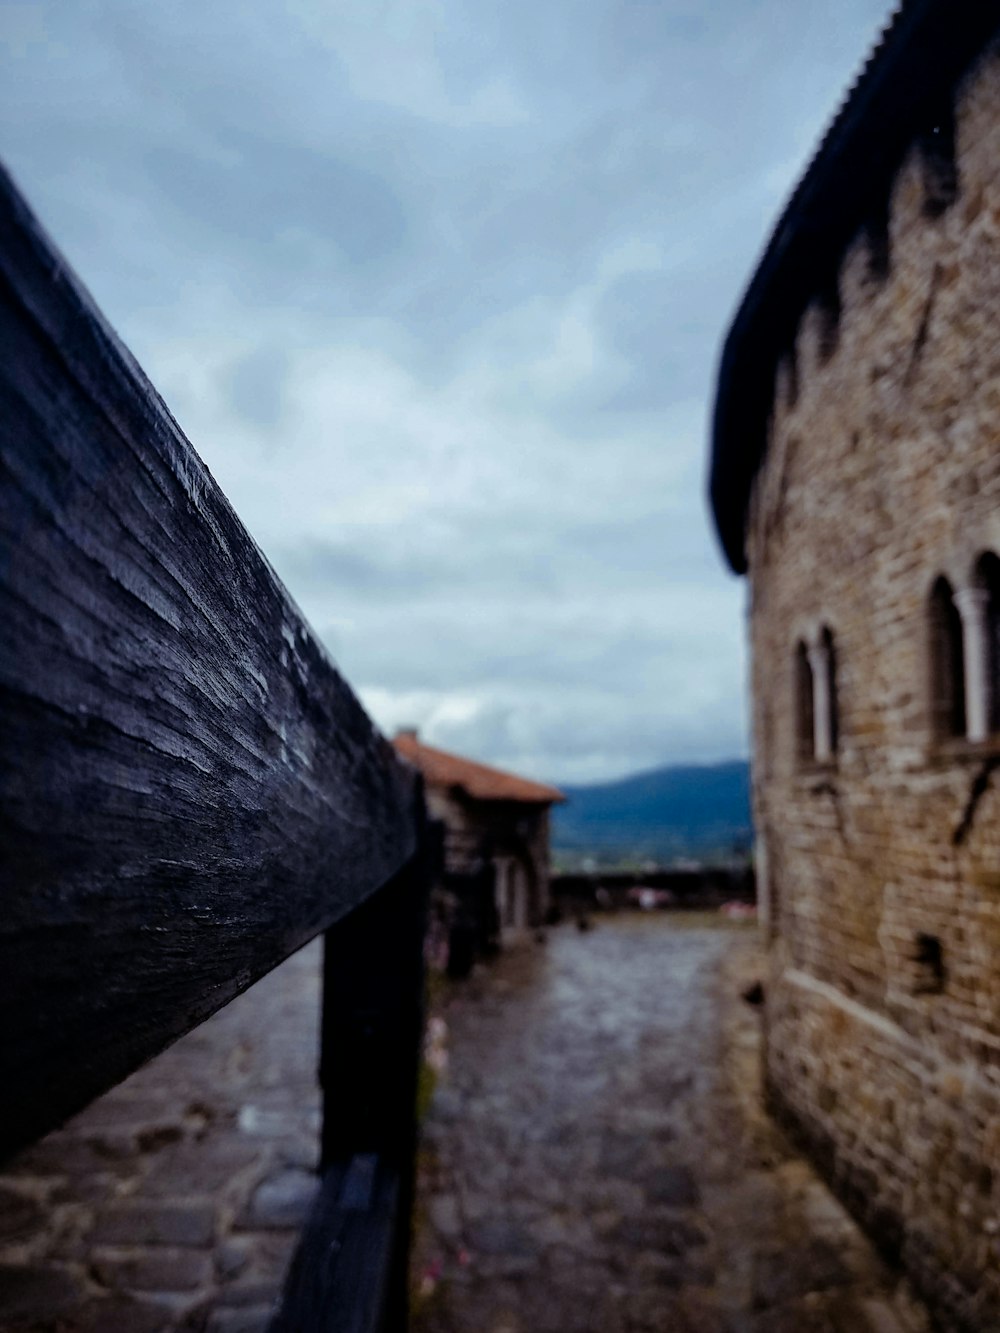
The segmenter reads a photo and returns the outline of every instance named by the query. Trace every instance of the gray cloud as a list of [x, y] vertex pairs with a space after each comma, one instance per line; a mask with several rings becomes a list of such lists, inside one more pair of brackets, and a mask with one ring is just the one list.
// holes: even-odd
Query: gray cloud
[[280, 422], [285, 405], [284, 386], [287, 369], [287, 356], [280, 346], [259, 346], [236, 361], [230, 371], [227, 389], [229, 400], [234, 410], [248, 422], [273, 428]]
[[718, 758], [745, 750], [741, 587], [722, 572], [703, 501], [706, 424], [718, 341], [775, 212], [885, 13], [882, 0], [789, 4], [782, 0], [597, 0], [589, 6], [521, 0], [340, 0], [135, 6], [127, 0], [23, 0], [0, 11], [0, 111], [9, 165], [382, 725], [417, 721], [437, 742], [550, 779], [595, 779], [664, 761]]

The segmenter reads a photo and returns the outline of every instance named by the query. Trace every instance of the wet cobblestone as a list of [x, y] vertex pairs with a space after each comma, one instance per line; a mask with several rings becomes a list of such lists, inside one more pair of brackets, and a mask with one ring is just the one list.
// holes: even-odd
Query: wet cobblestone
[[264, 1333], [315, 1185], [319, 1122], [317, 1067], [321, 945], [316, 941], [67, 1124], [11, 1161], [0, 1176], [0, 1333]]
[[[676, 917], [605, 918], [589, 935], [567, 928], [551, 932], [548, 944], [513, 951], [452, 992], [445, 1008], [450, 1065], [435, 1094], [424, 1137], [415, 1287], [422, 1287], [413, 1333], [513, 1333], [644, 1330], [709, 1333], [924, 1332], [920, 1314], [806, 1165], [793, 1154], [759, 1107], [757, 1016], [736, 997], [758, 967], [752, 933]], [[319, 1111], [316, 1084], [319, 949], [313, 945], [61, 1130], [24, 1153], [0, 1177], [0, 1329], [36, 1333], [263, 1333], [313, 1188]]]
[[414, 1267], [415, 1330], [431, 1333], [926, 1333], [926, 1317], [895, 1274], [883, 1265], [844, 1211], [760, 1108], [758, 1014], [738, 998], [760, 967], [754, 932], [713, 919], [659, 915], [602, 918], [596, 931], [554, 930], [546, 946], [525, 946], [450, 991], [440, 1010], [448, 1028], [448, 1066], [437, 1087], [423, 1130]]

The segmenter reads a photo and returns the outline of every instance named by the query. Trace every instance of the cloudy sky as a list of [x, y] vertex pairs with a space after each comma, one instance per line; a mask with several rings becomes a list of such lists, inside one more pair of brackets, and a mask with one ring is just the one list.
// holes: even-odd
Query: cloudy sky
[[721, 336], [772, 222], [887, 13], [882, 0], [342, 0], [4, 0], [0, 12], [0, 153], [68, 258], [136, 355], [363, 701], [385, 729], [416, 723], [428, 741], [544, 779], [591, 782], [668, 762], [709, 761], [746, 752], [742, 584], [724, 572], [703, 500], [711, 385]]

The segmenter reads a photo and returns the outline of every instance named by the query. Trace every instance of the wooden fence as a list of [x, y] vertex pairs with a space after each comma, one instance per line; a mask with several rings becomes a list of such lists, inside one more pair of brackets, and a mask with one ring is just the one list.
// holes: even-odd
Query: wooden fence
[[404, 1326], [405, 1263], [420, 1022], [422, 916], [426, 881], [420, 783], [369, 720], [157, 394], [0, 169], [0, 910], [0, 1156], [7, 1156], [52, 1129], [239, 993], [312, 937], [326, 931], [321, 1074], [324, 1089], [323, 1188], [293, 1266], [276, 1328], [366, 1330]]

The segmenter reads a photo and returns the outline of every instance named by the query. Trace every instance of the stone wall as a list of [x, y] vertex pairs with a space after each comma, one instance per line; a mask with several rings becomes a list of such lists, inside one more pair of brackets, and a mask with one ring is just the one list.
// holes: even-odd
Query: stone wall
[[[817, 273], [818, 300], [802, 319], [794, 347], [778, 371], [767, 456], [754, 486], [748, 522], [755, 743], [754, 804], [761, 849], [760, 886], [770, 942], [767, 1073], [773, 1104], [807, 1141], [845, 1198], [908, 1267], [949, 1328], [1000, 1328], [1000, 766], [1000, 736], [975, 744], [937, 736], [931, 707], [929, 595], [938, 575], [965, 589], [981, 552], [1000, 552], [1000, 55], [994, 50], [971, 73], [957, 95], [952, 177], [947, 125], [925, 151], [915, 146], [888, 188], [888, 230], [859, 237], [843, 258], [836, 285]], [[838, 739], [830, 760], [803, 759], [796, 721], [796, 645], [815, 644], [824, 626], [833, 636]]]
[[671, 869], [646, 872], [602, 871], [556, 874], [550, 879], [550, 893], [554, 907], [567, 912], [577, 913], [603, 909], [618, 910], [637, 907], [637, 891], [648, 890], [666, 895], [657, 901], [657, 906], [682, 911], [716, 910], [727, 903], [739, 903], [748, 907], [754, 904], [756, 895], [754, 874], [751, 867], [744, 865], [709, 866], [692, 869]]

